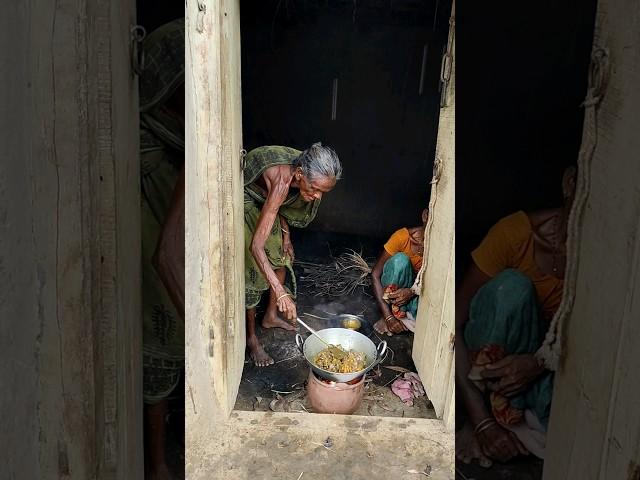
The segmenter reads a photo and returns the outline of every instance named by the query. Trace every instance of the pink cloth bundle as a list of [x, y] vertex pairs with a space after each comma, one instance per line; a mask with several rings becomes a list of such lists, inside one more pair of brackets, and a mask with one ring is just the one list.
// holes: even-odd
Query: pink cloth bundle
[[418, 375], [413, 372], [407, 372], [402, 377], [395, 380], [391, 386], [392, 391], [408, 406], [413, 406], [414, 399], [425, 395], [424, 387]]

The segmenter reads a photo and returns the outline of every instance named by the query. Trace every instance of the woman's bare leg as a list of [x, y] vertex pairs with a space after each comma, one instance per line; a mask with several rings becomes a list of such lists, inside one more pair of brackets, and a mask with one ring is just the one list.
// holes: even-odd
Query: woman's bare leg
[[[281, 328], [287, 330], [293, 331], [296, 329], [294, 325], [280, 318], [277, 308], [277, 298], [273, 290], [271, 288], [269, 303], [268, 307], [261, 324], [263, 328]], [[286, 271], [284, 268], [280, 268], [275, 271], [280, 283], [284, 284], [286, 275]]]
[[258, 339], [255, 330], [256, 308], [251, 308], [246, 310], [246, 324], [247, 346], [251, 358], [257, 367], [265, 367], [274, 363], [273, 358], [268, 355], [263, 348]]

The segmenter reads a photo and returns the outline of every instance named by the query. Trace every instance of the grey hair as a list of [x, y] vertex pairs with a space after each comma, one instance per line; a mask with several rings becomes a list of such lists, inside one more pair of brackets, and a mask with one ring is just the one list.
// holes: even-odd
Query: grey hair
[[336, 181], [341, 179], [342, 173], [342, 165], [335, 151], [329, 147], [324, 146], [318, 141], [302, 152], [294, 162], [294, 167], [300, 167], [305, 176], [311, 181], [315, 180], [322, 177], [331, 178], [335, 178]]

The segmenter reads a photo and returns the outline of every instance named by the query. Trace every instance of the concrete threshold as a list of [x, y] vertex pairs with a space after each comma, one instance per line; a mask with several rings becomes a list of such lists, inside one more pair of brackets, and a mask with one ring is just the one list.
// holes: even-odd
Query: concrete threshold
[[396, 480], [429, 478], [435, 480], [454, 479], [454, 433], [446, 431], [441, 420], [410, 418], [311, 414], [234, 411], [229, 419], [217, 428], [215, 437], [201, 444], [197, 457], [189, 455], [186, 478], [190, 480], [366, 480]]

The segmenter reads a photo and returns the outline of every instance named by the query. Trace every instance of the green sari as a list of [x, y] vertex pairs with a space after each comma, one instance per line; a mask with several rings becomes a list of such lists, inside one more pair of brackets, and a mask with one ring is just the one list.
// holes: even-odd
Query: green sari
[[[266, 192], [256, 182], [267, 168], [278, 165], [292, 165], [301, 152], [292, 148], [281, 146], [262, 146], [251, 151], [245, 156], [244, 183], [244, 210], [245, 224], [244, 228], [245, 244], [245, 293], [246, 309], [253, 308], [259, 303], [262, 293], [271, 288], [257, 264], [251, 252], [250, 247], [262, 207], [266, 201]], [[274, 270], [282, 268], [286, 268], [285, 289], [295, 299], [297, 292], [297, 285], [290, 259], [283, 254], [283, 234], [280, 222], [277, 217], [266, 240], [264, 249], [270, 264]], [[321, 200], [310, 202], [304, 201], [297, 190], [291, 190], [278, 211], [279, 215], [285, 219], [289, 225], [298, 228], [305, 228], [315, 217]]]
[[140, 79], [140, 133], [141, 193], [143, 297], [143, 390], [145, 403], [154, 404], [168, 397], [179, 383], [184, 365], [184, 324], [154, 267], [152, 260], [170, 205], [171, 198], [184, 161], [184, 121], [166, 108], [167, 101], [184, 84], [184, 19], [179, 19], [161, 27], [150, 34], [144, 41], [145, 67]]

